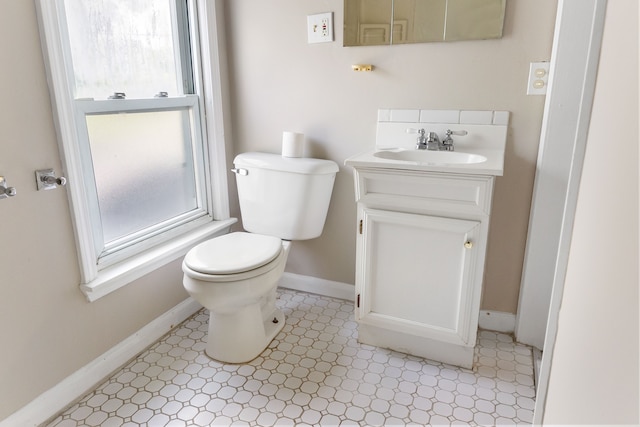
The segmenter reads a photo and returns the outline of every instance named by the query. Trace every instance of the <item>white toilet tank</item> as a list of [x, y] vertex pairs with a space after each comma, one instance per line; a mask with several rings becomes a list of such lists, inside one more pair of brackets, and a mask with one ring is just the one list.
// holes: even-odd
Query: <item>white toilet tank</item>
[[290, 158], [275, 154], [251, 152], [238, 155], [234, 160], [239, 201], [244, 229], [250, 232], [274, 236], [287, 240], [303, 240], [316, 238], [321, 235], [324, 225], [338, 166], [335, 162], [328, 160], [305, 158]]

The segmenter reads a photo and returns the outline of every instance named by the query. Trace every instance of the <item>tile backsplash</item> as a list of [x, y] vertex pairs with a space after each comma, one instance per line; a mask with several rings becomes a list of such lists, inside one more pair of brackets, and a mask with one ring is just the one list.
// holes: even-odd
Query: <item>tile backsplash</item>
[[477, 110], [434, 110], [412, 109], [378, 109], [378, 122], [396, 122], [419, 123], [467, 124], [490, 125], [508, 125], [509, 115], [509, 111]]
[[455, 139], [463, 146], [472, 139], [486, 147], [504, 148], [504, 142], [509, 121], [510, 113], [506, 111], [480, 110], [437, 110], [415, 109], [378, 109], [376, 147], [380, 148], [395, 147], [411, 148], [415, 146], [416, 134], [407, 134], [407, 130], [418, 128], [423, 128], [428, 131], [435, 131], [442, 137], [446, 129], [459, 130], [465, 130], [469, 132], [469, 137], [463, 137]]

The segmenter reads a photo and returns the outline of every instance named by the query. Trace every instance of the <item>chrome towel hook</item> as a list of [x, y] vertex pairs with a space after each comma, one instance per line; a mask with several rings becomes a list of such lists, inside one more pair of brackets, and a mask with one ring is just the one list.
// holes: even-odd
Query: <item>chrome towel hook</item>
[[15, 196], [17, 193], [16, 188], [7, 186], [6, 181], [4, 176], [0, 176], [0, 199], [11, 197]]

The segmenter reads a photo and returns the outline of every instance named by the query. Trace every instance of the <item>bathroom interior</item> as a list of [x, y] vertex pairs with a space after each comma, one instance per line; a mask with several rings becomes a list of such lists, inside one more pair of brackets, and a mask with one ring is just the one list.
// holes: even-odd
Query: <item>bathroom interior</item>
[[[354, 169], [344, 161], [375, 147], [380, 110], [508, 112], [503, 171], [495, 178], [479, 309], [479, 328], [496, 331], [534, 348], [540, 359], [533, 424], [640, 424], [638, 252], [638, 4], [633, 0], [506, 0], [502, 37], [494, 39], [367, 46], [345, 46], [345, 0], [293, 1], [218, 0], [209, 2], [215, 22], [214, 50], [222, 65], [219, 84], [222, 112], [214, 130], [224, 152], [223, 192], [228, 198], [228, 218], [238, 218], [234, 231], [243, 229], [234, 175], [229, 171], [237, 154], [249, 152], [281, 153], [283, 130], [304, 133], [306, 157], [331, 160], [339, 166], [322, 234], [317, 238], [292, 242], [282, 282], [283, 303], [302, 295], [355, 304], [357, 208], [354, 191]], [[180, 311], [189, 297], [183, 283], [182, 256], [159, 264], [114, 290], [89, 301], [81, 287], [82, 275], [68, 194], [74, 181], [50, 191], [38, 191], [33, 171], [51, 168], [64, 173], [35, 1], [0, 3], [0, 52], [4, 58], [1, 72], [0, 174], [17, 194], [0, 199], [0, 326], [4, 343], [0, 367], [0, 426], [40, 425], [59, 413], [194, 313]], [[569, 87], [576, 74], [551, 76], [546, 95], [527, 95], [530, 63], [547, 63], [570, 71], [577, 63], [587, 74], [578, 87], [586, 92], [568, 114], [562, 107], [576, 98]], [[332, 41], [307, 43], [307, 16], [331, 11], [334, 26]], [[602, 37], [593, 44], [573, 48], [571, 31], [586, 27]], [[573, 22], [556, 20], [578, 9], [591, 11]], [[538, 280], [546, 282], [543, 307], [537, 305]], [[544, 189], [567, 188], [558, 200]], [[166, 319], [168, 323], [149, 333], [156, 319]], [[354, 71], [353, 65], [372, 65], [371, 71]], [[91, 385], [73, 379], [96, 376]], [[123, 350], [123, 343], [138, 349], [132, 355]]]

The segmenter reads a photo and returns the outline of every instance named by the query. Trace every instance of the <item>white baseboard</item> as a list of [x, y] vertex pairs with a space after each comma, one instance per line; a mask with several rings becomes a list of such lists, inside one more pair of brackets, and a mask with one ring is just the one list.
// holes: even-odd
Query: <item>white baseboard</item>
[[311, 276], [302, 275], [293, 273], [285, 272], [282, 277], [279, 283], [279, 287], [306, 292], [351, 301], [355, 301], [355, 289], [354, 285], [341, 282], [332, 281]]
[[481, 310], [479, 316], [479, 328], [487, 330], [508, 333], [512, 333], [515, 331], [516, 315], [511, 313], [493, 311]]
[[38, 426], [50, 419], [87, 393], [136, 356], [163, 336], [177, 325], [185, 320], [202, 308], [195, 300], [188, 298], [100, 356], [65, 379], [4, 420], [0, 421], [0, 427], [29, 426]]

